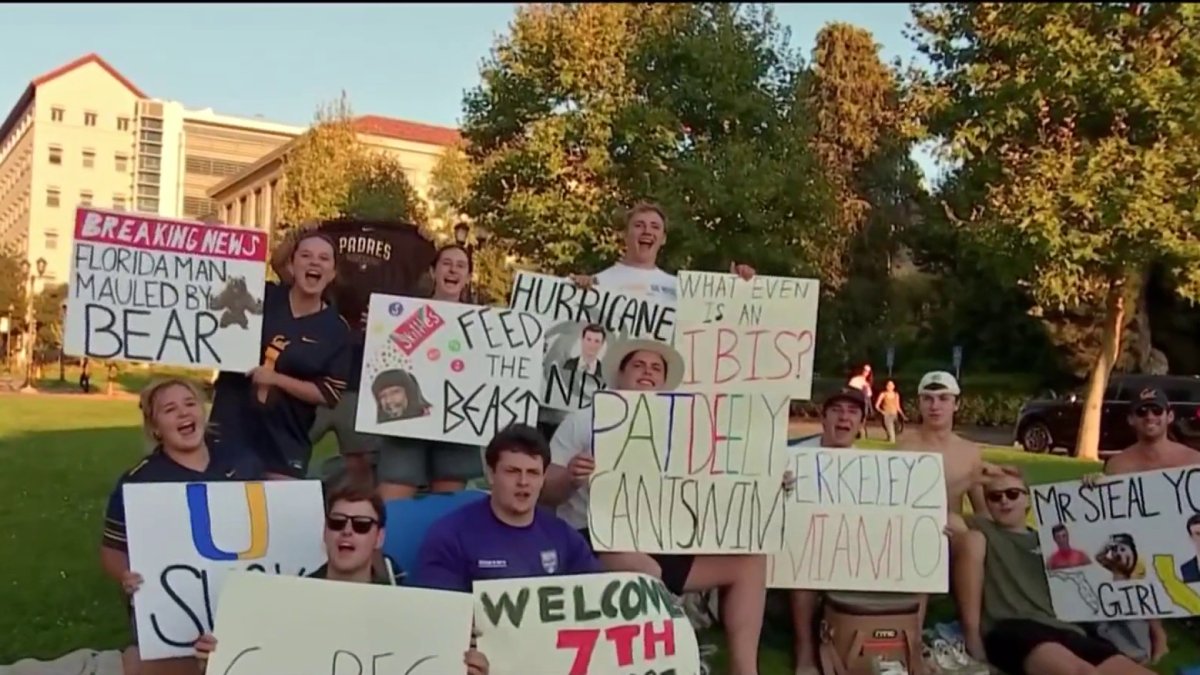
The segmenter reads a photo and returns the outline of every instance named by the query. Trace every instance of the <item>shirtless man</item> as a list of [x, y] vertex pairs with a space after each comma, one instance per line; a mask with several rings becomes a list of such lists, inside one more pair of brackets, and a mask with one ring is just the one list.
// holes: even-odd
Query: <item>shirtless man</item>
[[[1109, 459], [1105, 464], [1103, 473], [1092, 474], [1083, 478], [1084, 485], [1095, 485], [1103, 481], [1104, 476], [1174, 468], [1200, 464], [1200, 452], [1168, 439], [1168, 429], [1175, 419], [1167, 397], [1160, 389], [1148, 388], [1139, 392], [1131, 405], [1128, 422], [1135, 432], [1137, 439], [1135, 443]], [[1150, 620], [1150, 663], [1157, 663], [1168, 651], [1167, 636], [1160, 620]]]

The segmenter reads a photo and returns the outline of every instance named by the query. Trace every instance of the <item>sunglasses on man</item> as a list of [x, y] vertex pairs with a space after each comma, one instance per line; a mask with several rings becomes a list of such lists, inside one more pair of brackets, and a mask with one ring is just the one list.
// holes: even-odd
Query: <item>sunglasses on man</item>
[[326, 526], [330, 531], [337, 532], [343, 532], [348, 523], [353, 532], [360, 535], [367, 534], [378, 524], [377, 520], [373, 518], [365, 516], [349, 516], [338, 514], [332, 514], [326, 517]]
[[1148, 416], [1152, 416], [1159, 417], [1166, 413], [1163, 407], [1152, 405], [1137, 408], [1134, 414], [1140, 418], [1144, 418]]
[[995, 503], [999, 503], [1003, 500], [1013, 502], [1028, 494], [1028, 491], [1023, 488], [1017, 488], [1015, 487], [1002, 490], [990, 491], [985, 493], [985, 497], [988, 502]]

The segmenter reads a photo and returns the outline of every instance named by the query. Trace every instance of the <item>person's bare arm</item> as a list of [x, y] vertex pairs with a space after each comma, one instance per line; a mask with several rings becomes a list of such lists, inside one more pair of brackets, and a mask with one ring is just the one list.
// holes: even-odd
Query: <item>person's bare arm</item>
[[101, 546], [100, 553], [100, 561], [102, 569], [106, 575], [121, 584], [130, 570], [128, 556], [126, 552], [117, 550], [108, 546]]
[[539, 502], [550, 507], [556, 507], [566, 502], [574, 491], [574, 487], [569, 473], [566, 467], [553, 463], [549, 465]]

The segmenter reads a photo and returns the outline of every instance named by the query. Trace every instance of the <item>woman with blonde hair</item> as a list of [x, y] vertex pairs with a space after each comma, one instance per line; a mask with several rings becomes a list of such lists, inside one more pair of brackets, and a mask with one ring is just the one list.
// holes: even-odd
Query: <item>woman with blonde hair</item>
[[208, 437], [204, 395], [196, 384], [184, 378], [169, 378], [152, 383], [141, 392], [140, 403], [144, 435], [153, 445], [151, 452], [122, 474], [108, 500], [100, 556], [103, 571], [119, 583], [130, 598], [129, 608], [134, 643], [123, 655], [125, 673], [154, 674], [195, 673], [195, 662], [189, 658], [141, 662], [137, 650], [137, 627], [133, 620], [131, 599], [141, 586], [143, 579], [137, 572], [130, 569], [125, 525], [126, 519], [123, 489], [127, 484], [148, 483], [207, 482], [231, 480], [256, 480], [261, 478], [261, 467], [250, 454], [228, 445], [211, 443]]

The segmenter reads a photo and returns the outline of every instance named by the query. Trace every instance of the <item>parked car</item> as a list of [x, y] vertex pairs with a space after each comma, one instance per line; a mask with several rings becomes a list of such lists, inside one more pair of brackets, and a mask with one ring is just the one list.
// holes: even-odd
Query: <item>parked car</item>
[[[1102, 411], [1099, 447], [1101, 453], [1112, 453], [1126, 448], [1136, 440], [1127, 419], [1130, 403], [1144, 388], [1159, 388], [1165, 392], [1174, 413], [1174, 421], [1169, 429], [1170, 438], [1200, 451], [1200, 377], [1160, 375], [1118, 375], [1111, 375], [1105, 394]], [[1015, 428], [1015, 439], [1027, 452], [1042, 453], [1062, 448], [1070, 455], [1075, 455], [1078, 432], [1085, 396], [1077, 391], [1064, 397], [1028, 401], [1021, 407]]]

